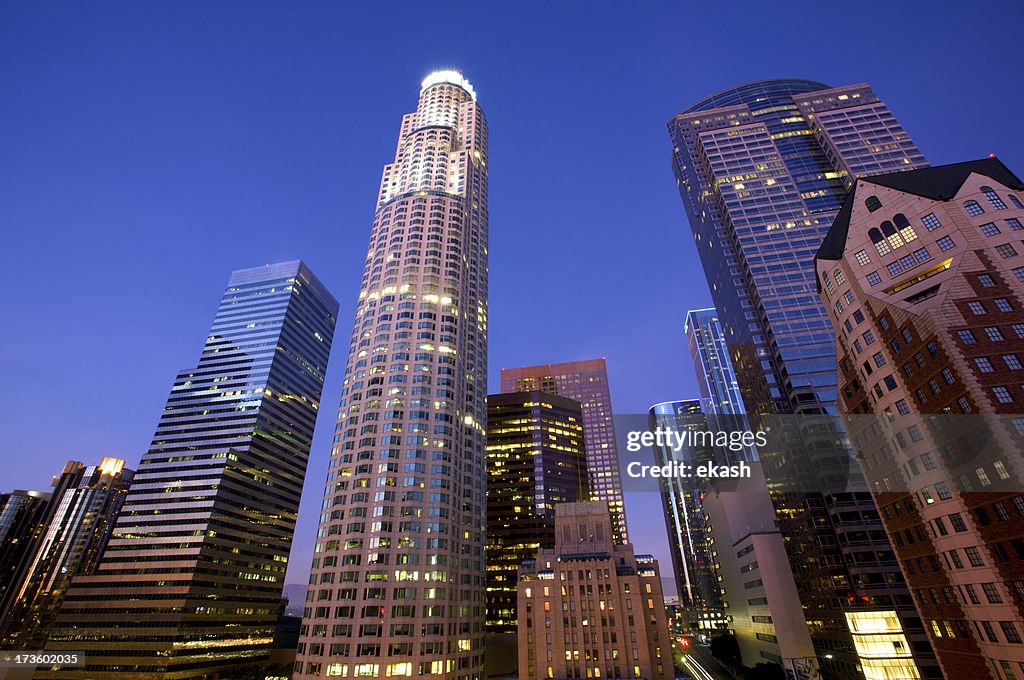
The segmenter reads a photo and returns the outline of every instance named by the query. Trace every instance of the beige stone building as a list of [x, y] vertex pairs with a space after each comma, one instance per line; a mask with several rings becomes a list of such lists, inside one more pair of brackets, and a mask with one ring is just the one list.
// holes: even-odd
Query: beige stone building
[[657, 562], [651, 556], [634, 554], [631, 544], [615, 545], [610, 515], [605, 502], [590, 502], [557, 504], [555, 512], [555, 548], [538, 552], [536, 563], [520, 568], [518, 595], [519, 628], [518, 637], [520, 679], [551, 678], [636, 678], [668, 680], [674, 677], [671, 646]]
[[995, 158], [859, 179], [816, 256], [820, 295], [835, 327], [839, 383], [838, 410], [848, 414], [849, 431], [917, 607], [946, 677], [1017, 679], [1024, 676], [1024, 500], [1021, 459], [1024, 403], [1024, 183]]

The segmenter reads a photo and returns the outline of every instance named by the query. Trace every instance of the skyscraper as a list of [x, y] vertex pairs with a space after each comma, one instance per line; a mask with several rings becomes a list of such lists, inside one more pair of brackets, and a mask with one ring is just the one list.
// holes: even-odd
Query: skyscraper
[[516, 633], [516, 604], [517, 569], [525, 561], [535, 559], [539, 548], [554, 548], [555, 509], [557, 504], [589, 499], [581, 406], [578, 401], [539, 391], [492, 394], [488, 398], [487, 448], [487, 532], [486, 555], [487, 581], [487, 632]]
[[545, 678], [646, 678], [652, 680], [669, 680], [674, 677], [672, 651], [657, 561], [651, 555], [635, 555], [632, 544], [615, 544], [616, 533], [605, 502], [560, 503], [555, 512], [555, 547], [539, 551], [536, 561], [520, 568], [518, 596], [520, 623], [518, 633], [519, 679], [534, 680]]
[[477, 680], [482, 670], [484, 633], [485, 429], [487, 414], [487, 125], [472, 85], [457, 71], [438, 71], [423, 80], [417, 110], [403, 117], [394, 160], [384, 168], [352, 333], [296, 662], [296, 677], [351, 677], [442, 676], [455, 680]]
[[9, 493], [0, 494], [0, 604], [4, 601], [18, 580], [17, 575], [27, 553], [41, 535], [51, 494], [37, 491], [16, 490]]
[[[768, 80], [743, 85], [708, 97], [674, 116], [667, 124], [673, 144], [673, 169], [715, 305], [743, 400], [750, 414], [836, 414], [837, 383], [833, 329], [816, 293], [814, 256], [857, 175], [862, 172], [903, 171], [926, 166], [926, 160], [886, 106], [864, 84], [835, 88], [805, 80]], [[777, 480], [768, 480], [775, 490], [772, 501], [823, 674], [831, 678], [860, 678], [865, 667], [848, 614], [897, 612], [897, 619], [914, 649], [914, 660], [923, 678], [940, 674], [870, 495], [856, 480], [839, 494], [790, 489], [782, 493]], [[798, 420], [794, 425], [814, 455], [815, 474], [828, 478], [830, 465], [847, 471], [851, 460], [836, 422], [813, 428]], [[792, 452], [779, 450], [760, 451], [762, 462], [769, 456], [769, 468]]]
[[684, 326], [684, 330], [695, 369], [700, 397], [700, 411], [705, 414], [745, 414], [745, 408], [729, 353], [728, 345], [715, 308], [687, 311]]
[[1024, 669], [1024, 497], [1022, 491], [1024, 431], [1022, 373], [1024, 369], [1024, 183], [995, 158], [859, 179], [817, 254], [821, 298], [835, 327], [841, 410], [852, 415], [849, 428], [928, 634], [947, 678], [968, 677], [1014, 680]]
[[628, 541], [626, 522], [610, 392], [605, 359], [597, 359], [515, 368], [502, 368], [501, 373], [501, 391], [506, 392], [540, 390], [571, 398], [581, 403], [583, 408], [584, 433], [591, 499], [605, 502], [609, 508], [617, 541], [623, 543]]
[[836, 379], [832, 329], [815, 295], [813, 257], [858, 172], [903, 171], [926, 165], [924, 158], [892, 114], [865, 84], [836, 88], [805, 80], [766, 80], [717, 93], [683, 110], [667, 123], [673, 144], [673, 169], [747, 408], [752, 412], [834, 413]]
[[[726, 627], [725, 606], [709, 529], [710, 523], [703, 506], [704, 495], [712, 490], [707, 479], [675, 477], [659, 477], [658, 481], [664, 507], [667, 533], [680, 605], [686, 612], [691, 626], [705, 630], [713, 630]], [[677, 431], [702, 426], [704, 421], [699, 400], [684, 400], [656, 404], [650, 408], [650, 429], [669, 427]], [[687, 464], [693, 469], [703, 463], [716, 463], [713, 446], [689, 445], [677, 448], [669, 445], [654, 445], [655, 465], [664, 466], [676, 462]]]
[[0, 644], [8, 649], [40, 649], [44, 646], [51, 626], [72, 578], [78, 574], [94, 573], [106, 545], [135, 471], [124, 468], [124, 460], [105, 457], [99, 465], [86, 466], [76, 461], [69, 461], [54, 482], [61, 493], [53, 498], [52, 510], [38, 540], [28, 554], [11, 590], [0, 604]]
[[[761, 467], [754, 465], [754, 476], [739, 488], [725, 490], [712, 483], [702, 484], [700, 506], [709, 535], [705, 540], [715, 564], [730, 629], [736, 637], [744, 663], [751, 665], [766, 662], [778, 663], [793, 677], [813, 676], [817, 663], [799, 595]], [[688, 311], [684, 327], [701, 396], [700, 410], [713, 429], [750, 430], [750, 425], [716, 309]], [[719, 451], [714, 456], [731, 464], [735, 458], [758, 460], [758, 450], [752, 446], [741, 452]], [[664, 502], [670, 510], [683, 502], [666, 496]], [[683, 424], [692, 427], [694, 417], [692, 408]], [[666, 491], [673, 492], [676, 485], [666, 483]]]
[[84, 650], [89, 660], [84, 668], [55, 670], [51, 677], [90, 678], [143, 677], [194, 678], [240, 671], [268, 660], [337, 311], [336, 301], [302, 262], [294, 261], [233, 272], [197, 365], [177, 374], [148, 452], [143, 456], [96, 574], [73, 579], [47, 648]]

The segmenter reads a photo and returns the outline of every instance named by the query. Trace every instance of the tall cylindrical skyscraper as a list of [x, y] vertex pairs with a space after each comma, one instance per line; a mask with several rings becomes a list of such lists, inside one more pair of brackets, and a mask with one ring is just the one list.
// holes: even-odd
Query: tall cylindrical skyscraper
[[403, 117], [394, 160], [384, 168], [355, 316], [331, 458], [329, 465], [296, 664], [296, 678], [428, 676], [477, 680], [483, 663], [485, 452], [487, 337], [487, 126], [471, 84], [457, 71], [438, 71], [423, 80], [417, 110]]

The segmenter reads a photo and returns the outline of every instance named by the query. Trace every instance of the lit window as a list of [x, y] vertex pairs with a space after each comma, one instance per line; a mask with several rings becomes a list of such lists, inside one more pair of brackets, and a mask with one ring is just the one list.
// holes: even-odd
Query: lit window
[[864, 266], [870, 263], [870, 259], [866, 251], [862, 249], [855, 253], [855, 258], [857, 262], [860, 266]]

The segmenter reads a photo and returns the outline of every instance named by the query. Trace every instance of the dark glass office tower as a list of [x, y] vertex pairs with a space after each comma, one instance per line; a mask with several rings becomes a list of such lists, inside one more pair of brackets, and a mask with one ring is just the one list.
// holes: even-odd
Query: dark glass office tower
[[[885, 105], [864, 84], [835, 88], [807, 80], [770, 80], [743, 85], [708, 97], [674, 116], [667, 124], [673, 144], [673, 168], [746, 408], [752, 414], [836, 414], [837, 383], [834, 332], [826, 312], [817, 298], [814, 256], [858, 173], [906, 171], [927, 165], [925, 159]], [[867, 486], [854, 479], [841, 493], [822, 493], [782, 486], [772, 475], [791, 454], [780, 445], [760, 449], [777, 518], [823, 677], [833, 680], [865, 677], [847, 614], [870, 615], [894, 610], [914, 651], [914, 660], [922, 677], [937, 677], [940, 673]], [[842, 430], [835, 422], [812, 428], [806, 420], [792, 422], [794, 438], [816, 454], [798, 465], [824, 480], [850, 468], [851, 459]]]
[[484, 553], [485, 531], [487, 351], [488, 127], [473, 86], [458, 72], [439, 70], [422, 81], [416, 110], [403, 116], [393, 161], [384, 166], [356, 310], [311, 570], [310, 587], [297, 650], [295, 678], [435, 676], [453, 680], [478, 680], [483, 668], [485, 588]]
[[[665, 513], [666, 526], [680, 606], [686, 611], [691, 628], [709, 631], [727, 627], [725, 605], [712, 544], [708, 518], [703, 507], [704, 495], [712, 490], [708, 480], [695, 477], [672, 476], [658, 478]], [[700, 402], [695, 399], [655, 404], [649, 411], [649, 420], [652, 431], [657, 427], [668, 427], [680, 432], [687, 428], [702, 429], [705, 425]], [[654, 445], [655, 465], [662, 466], [678, 463], [689, 465], [694, 469], [702, 463], [718, 463], [712, 446], [688, 445], [675, 450], [670, 446]]]
[[37, 650], [44, 646], [51, 626], [72, 578], [79, 574], [94, 573], [104, 550], [134, 474], [133, 470], [124, 468], [124, 460], [105, 457], [99, 465], [86, 466], [77, 461], [68, 461], [53, 485], [61, 491], [54, 497], [39, 539], [25, 558], [11, 589], [2, 600], [0, 608], [0, 644], [3, 648]]
[[583, 409], [585, 443], [591, 498], [607, 503], [616, 534], [615, 541], [623, 544], [628, 541], [627, 527], [608, 377], [605, 358], [501, 369], [501, 392], [541, 390], [573, 399], [579, 402]]
[[745, 407], [729, 354], [727, 341], [714, 308], [687, 311], [684, 330], [695, 370], [700, 398], [700, 411], [705, 414], [745, 414]]
[[268, 659], [337, 311], [336, 301], [303, 263], [296, 261], [236, 271], [231, 276], [197, 366], [178, 374], [148, 452], [143, 457], [96, 575], [75, 578], [64, 602], [47, 649], [83, 651], [89, 659], [84, 668], [51, 673], [58, 678], [186, 678], [235, 677]]
[[581, 405], [577, 401], [541, 391], [490, 394], [488, 398], [487, 459], [487, 631], [499, 633], [515, 633], [517, 629], [516, 592], [518, 569], [523, 562], [536, 559], [538, 549], [555, 547], [555, 506], [560, 503], [588, 500], [589, 495]]
[[673, 169], [747, 408], [759, 413], [835, 413], [836, 380], [832, 327], [816, 295], [814, 256], [857, 174], [907, 170], [927, 165], [925, 159], [885, 105], [864, 84], [837, 88], [806, 80], [767, 80], [733, 88], [707, 98], [683, 110], [667, 123], [673, 146]]
[[50, 498], [50, 493], [22, 490], [16, 490], [9, 493], [0, 494], [0, 602], [4, 601], [18, 580], [16, 576], [27, 553], [41, 533]]

